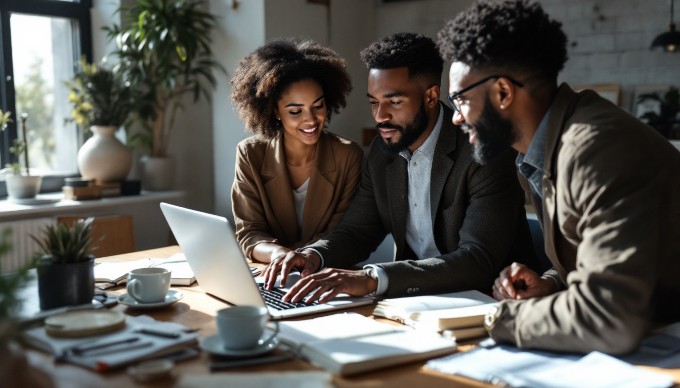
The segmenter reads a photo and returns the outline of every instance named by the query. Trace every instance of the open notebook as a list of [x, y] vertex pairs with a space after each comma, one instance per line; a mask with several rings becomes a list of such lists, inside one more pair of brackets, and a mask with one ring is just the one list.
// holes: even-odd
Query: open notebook
[[[269, 293], [252, 276], [248, 264], [239, 247], [233, 230], [226, 218], [164, 203], [160, 203], [161, 209], [191, 268], [201, 288], [207, 293], [235, 305], [256, 305], [268, 307], [270, 315], [276, 319], [347, 308], [374, 303], [373, 299], [368, 297], [356, 298], [341, 294], [328, 303], [308, 305], [303, 303], [283, 305], [279, 298], [286, 292], [286, 286], [278, 288]], [[288, 286], [292, 285], [295, 276], [289, 276]]]
[[126, 282], [128, 273], [133, 269], [151, 267], [159, 267], [167, 269], [171, 272], [171, 285], [176, 286], [188, 286], [196, 281], [192, 270], [182, 252], [167, 258], [146, 258], [132, 261], [110, 262], [106, 262], [98, 264], [94, 267], [94, 272], [96, 287], [103, 289], [109, 288]]

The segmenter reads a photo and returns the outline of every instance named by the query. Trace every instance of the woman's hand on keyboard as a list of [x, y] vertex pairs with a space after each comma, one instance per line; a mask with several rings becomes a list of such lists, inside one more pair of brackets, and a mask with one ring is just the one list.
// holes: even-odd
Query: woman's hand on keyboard
[[272, 261], [266, 268], [263, 275], [266, 288], [271, 290], [276, 285], [277, 277], [281, 275], [280, 284], [286, 284], [289, 273], [295, 270], [300, 271], [302, 278], [314, 273], [319, 269], [321, 260], [316, 252], [310, 250], [306, 250], [301, 252], [295, 251], [290, 251], [283, 257]]

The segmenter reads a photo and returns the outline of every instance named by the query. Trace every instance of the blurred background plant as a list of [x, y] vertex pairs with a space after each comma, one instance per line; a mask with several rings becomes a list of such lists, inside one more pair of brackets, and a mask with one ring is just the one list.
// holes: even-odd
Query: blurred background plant
[[25, 287], [31, 279], [30, 268], [34, 265], [34, 261], [14, 272], [6, 273], [2, 273], [2, 260], [7, 253], [11, 250], [10, 238], [12, 233], [12, 229], [6, 228], [0, 233], [0, 322], [6, 321], [21, 308], [22, 300], [20, 297], [20, 290]]
[[120, 69], [126, 78], [140, 93], [134, 106], [136, 115], [140, 120], [144, 130], [131, 135], [131, 141], [147, 149], [152, 157], [167, 157], [169, 145], [177, 111], [182, 109], [182, 96], [191, 95], [195, 103], [202, 95], [209, 99], [209, 86], [215, 87], [216, 81], [212, 73], [213, 69], [225, 70], [215, 61], [211, 48], [211, 33], [216, 21], [215, 16], [202, 10], [207, 8], [206, 1], [164, 0], [137, 0], [132, 6], [119, 8], [123, 24], [105, 28], [109, 39], [115, 41], [118, 48], [114, 53], [120, 60], [114, 69]]
[[133, 92], [129, 84], [125, 82], [119, 73], [109, 69], [103, 65], [89, 64], [82, 58], [80, 64], [81, 69], [72, 80], [65, 83], [70, 90], [68, 98], [73, 107], [70, 120], [74, 121], [87, 132], [92, 125], [119, 127], [125, 125], [133, 107]]

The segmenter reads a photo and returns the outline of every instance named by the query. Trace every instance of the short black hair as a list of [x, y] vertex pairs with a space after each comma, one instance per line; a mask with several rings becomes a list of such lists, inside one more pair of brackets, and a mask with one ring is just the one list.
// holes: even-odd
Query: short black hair
[[438, 46], [443, 57], [447, 60], [464, 63], [475, 70], [489, 69], [520, 73], [526, 76], [547, 80], [556, 80], [567, 59], [567, 38], [561, 28], [561, 23], [549, 18], [538, 3], [525, 0], [509, 0], [503, 1], [477, 0], [470, 7], [448, 22], [438, 34]]
[[315, 80], [323, 90], [329, 120], [333, 112], [338, 113], [340, 109], [346, 106], [346, 97], [352, 89], [349, 75], [346, 69], [346, 61], [331, 49], [311, 40], [279, 39], [264, 45], [242, 59], [238, 65], [230, 82], [232, 89], [231, 99], [236, 110], [248, 130], [268, 138], [273, 138], [282, 130], [277, 123], [275, 116], [276, 105], [284, 90], [293, 83], [308, 79]]
[[443, 62], [434, 40], [421, 34], [404, 32], [400, 32], [386, 37], [373, 43], [360, 52], [361, 58], [369, 69], [388, 69], [402, 67], [408, 67], [409, 77], [425, 76], [433, 84], [440, 85], [443, 66]]

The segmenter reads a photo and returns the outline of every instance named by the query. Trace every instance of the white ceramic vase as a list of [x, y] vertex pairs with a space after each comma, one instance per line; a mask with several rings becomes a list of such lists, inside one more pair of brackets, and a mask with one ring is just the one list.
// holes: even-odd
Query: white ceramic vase
[[78, 165], [82, 177], [86, 179], [94, 179], [98, 182], [116, 182], [124, 180], [130, 171], [132, 164], [132, 151], [118, 140], [115, 136], [117, 128], [113, 126], [92, 126], [90, 128], [93, 134], [83, 145], [80, 149], [77, 157]]
[[21, 200], [34, 198], [39, 193], [42, 180], [42, 176], [11, 175], [7, 175], [5, 179], [8, 196], [11, 200]]
[[155, 157], [145, 156], [141, 159], [142, 171], [142, 182], [144, 190], [155, 191], [168, 191], [173, 189], [174, 185], [176, 170], [176, 166], [175, 159], [171, 157]]

